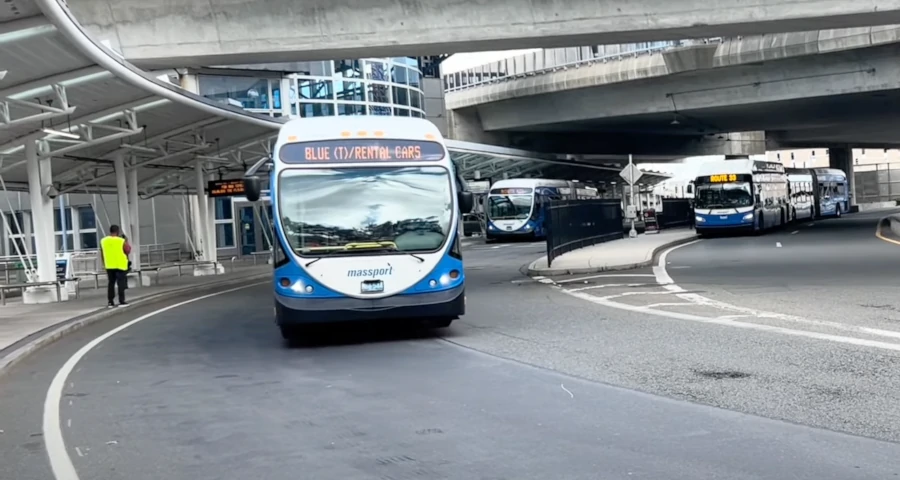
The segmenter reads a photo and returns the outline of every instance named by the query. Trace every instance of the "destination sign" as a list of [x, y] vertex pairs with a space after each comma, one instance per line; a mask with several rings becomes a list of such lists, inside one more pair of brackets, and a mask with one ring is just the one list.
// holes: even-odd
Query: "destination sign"
[[489, 192], [492, 194], [504, 195], [527, 194], [532, 194], [532, 188], [500, 188], [498, 189], [493, 189]]
[[227, 197], [244, 195], [245, 193], [244, 181], [241, 179], [237, 179], [233, 180], [220, 180], [208, 181], [207, 190], [209, 196], [214, 198], [219, 197]]
[[716, 174], [697, 178], [697, 183], [711, 183], [713, 184], [751, 181], [753, 175], [745, 174]]
[[737, 181], [737, 174], [720, 174], [718, 175], [710, 175], [710, 182], [713, 183], [734, 182]]
[[287, 163], [341, 163], [437, 161], [443, 159], [445, 155], [443, 146], [437, 142], [395, 139], [346, 139], [286, 144], [281, 148], [279, 156], [281, 160]]

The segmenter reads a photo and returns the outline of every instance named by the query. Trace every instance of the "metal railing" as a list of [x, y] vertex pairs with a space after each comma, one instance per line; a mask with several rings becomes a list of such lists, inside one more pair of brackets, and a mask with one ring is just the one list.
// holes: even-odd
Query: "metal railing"
[[547, 222], [548, 232], [546, 241], [548, 266], [552, 264], [553, 260], [561, 255], [580, 248], [624, 237], [623, 226], [622, 204], [621, 199], [592, 199], [588, 200], [560, 200], [551, 202], [547, 209]]
[[680, 226], [688, 226], [691, 222], [691, 216], [693, 213], [689, 199], [673, 198], [665, 198], [661, 200], [662, 207], [657, 216], [659, 228], [668, 228]]
[[166, 243], [164, 244], [159, 244], [141, 245], [141, 266], [147, 266], [158, 265], [177, 262], [181, 261], [187, 258], [186, 253], [180, 243]]
[[651, 54], [682, 46], [698, 43], [719, 43], [723, 41], [722, 37], [708, 39], [641, 43], [591, 47], [580, 47], [545, 49], [511, 57], [460, 71], [444, 75], [443, 79], [445, 92], [453, 92], [530, 76], [596, 63], [602, 63]]

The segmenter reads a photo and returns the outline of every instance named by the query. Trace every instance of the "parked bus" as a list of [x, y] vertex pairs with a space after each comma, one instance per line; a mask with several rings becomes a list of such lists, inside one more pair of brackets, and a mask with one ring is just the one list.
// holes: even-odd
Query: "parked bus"
[[808, 169], [785, 168], [789, 185], [789, 193], [792, 210], [792, 217], [796, 220], [811, 220], [815, 218], [816, 214], [816, 183], [814, 174]]
[[788, 180], [781, 163], [740, 159], [702, 163], [694, 181], [695, 221], [698, 234], [729, 230], [743, 230], [758, 232], [784, 225], [792, 221], [792, 211], [788, 193]]
[[546, 216], [546, 207], [550, 201], [566, 198], [598, 198], [599, 194], [597, 189], [580, 185], [571, 181], [546, 179], [525, 178], [498, 181], [491, 186], [487, 199], [486, 216], [486, 241], [492, 241], [502, 238], [544, 238], [547, 233], [545, 222]]
[[[275, 229], [274, 278], [275, 321], [286, 339], [296, 335], [300, 327], [310, 324], [373, 319], [424, 319], [429, 326], [444, 327], [465, 313], [465, 280], [459, 239], [461, 214], [472, 209], [472, 196], [464, 188], [438, 129], [427, 120], [401, 117], [343, 116], [295, 119], [282, 126], [274, 149], [269, 181]], [[248, 200], [255, 201], [262, 189], [263, 179], [255, 174], [262, 161], [246, 172], [245, 185]]]

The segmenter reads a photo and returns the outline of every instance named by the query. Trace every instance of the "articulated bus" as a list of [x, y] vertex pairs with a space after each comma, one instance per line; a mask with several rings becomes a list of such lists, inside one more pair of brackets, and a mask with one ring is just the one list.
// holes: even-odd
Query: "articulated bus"
[[758, 232], [784, 225], [792, 221], [793, 210], [788, 193], [788, 180], [782, 164], [774, 162], [756, 161], [748, 159], [737, 159], [703, 163], [694, 182], [694, 193], [695, 223], [698, 234], [737, 229]]
[[570, 181], [546, 179], [523, 178], [498, 181], [491, 186], [487, 199], [486, 218], [486, 241], [492, 241], [502, 238], [528, 237], [537, 239], [545, 237], [547, 233], [545, 224], [546, 208], [550, 201], [565, 198], [597, 198], [599, 194], [596, 188], [582, 186]]
[[[465, 313], [465, 280], [459, 239], [461, 214], [472, 210], [473, 196], [465, 190], [438, 129], [431, 123], [422, 119], [396, 117], [345, 116], [295, 119], [282, 126], [274, 149], [269, 181], [275, 230], [274, 253], [274, 281], [275, 321], [285, 338], [294, 337], [305, 325], [358, 320], [421, 319], [431, 327], [445, 327]], [[246, 172], [245, 184], [248, 200], [257, 201], [264, 182], [255, 172], [263, 167], [262, 161]]]
[[829, 168], [799, 169], [792, 168], [786, 169], [792, 190], [792, 201], [795, 201], [795, 193], [799, 193], [796, 197], [808, 203], [811, 211], [809, 218], [839, 217], [850, 211], [850, 198], [849, 183], [846, 175], [842, 170]]

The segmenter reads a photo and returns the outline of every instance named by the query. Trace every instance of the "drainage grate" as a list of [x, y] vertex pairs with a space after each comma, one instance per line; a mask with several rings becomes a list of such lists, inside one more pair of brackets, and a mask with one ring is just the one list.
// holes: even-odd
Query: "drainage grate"
[[751, 376], [751, 374], [743, 372], [735, 371], [721, 371], [699, 370], [694, 370], [694, 373], [700, 376], [717, 380], [724, 379], [737, 379], [746, 378]]

